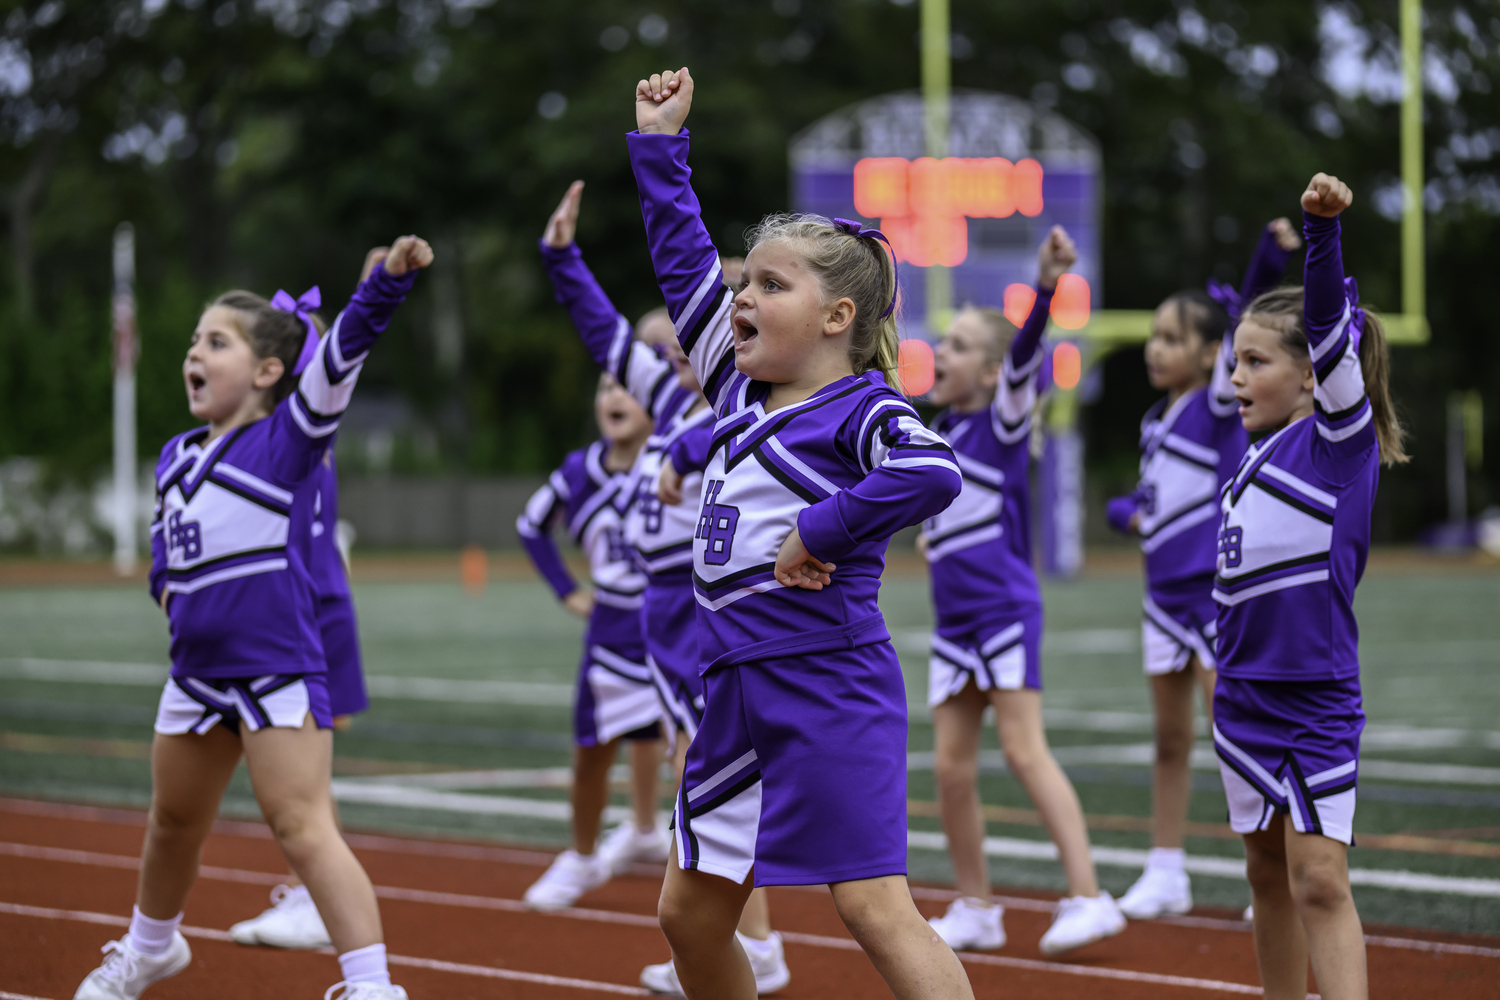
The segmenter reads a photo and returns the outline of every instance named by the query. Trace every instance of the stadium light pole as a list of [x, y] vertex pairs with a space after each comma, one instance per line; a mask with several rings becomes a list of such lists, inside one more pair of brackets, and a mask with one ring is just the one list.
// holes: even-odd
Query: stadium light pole
[[1421, 0], [1400, 0], [1400, 34], [1402, 54], [1403, 93], [1401, 113], [1401, 167], [1404, 196], [1402, 227], [1402, 310], [1409, 322], [1425, 322], [1424, 189], [1423, 146], [1422, 11]]
[[114, 288], [113, 301], [113, 529], [115, 540], [114, 562], [117, 573], [127, 575], [134, 571], [136, 562], [136, 438], [135, 365], [138, 348], [135, 303], [133, 288], [135, 276], [135, 242], [133, 225], [123, 221], [115, 230], [113, 249]]
[[[921, 70], [925, 125], [925, 148], [928, 156], [941, 159], [949, 155], [951, 77], [949, 0], [921, 0]], [[940, 335], [953, 308], [953, 278], [949, 267], [932, 265], [925, 269], [926, 326], [930, 335], [936, 337]]]

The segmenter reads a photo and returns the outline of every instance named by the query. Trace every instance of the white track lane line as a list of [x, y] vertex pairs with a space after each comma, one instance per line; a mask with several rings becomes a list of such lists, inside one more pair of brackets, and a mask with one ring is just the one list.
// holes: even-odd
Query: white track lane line
[[[518, 900], [382, 886], [374, 887], [380, 898], [510, 912], [535, 912]], [[140, 861], [135, 857], [30, 845], [0, 842], [0, 855], [136, 870]], [[1366, 935], [1367, 946], [1500, 959], [1500, 948], [1374, 935]], [[201, 865], [199, 877], [213, 880], [273, 886], [285, 882], [287, 875]], [[577, 919], [656, 927], [656, 917], [590, 909], [573, 908], [557, 913]], [[1158, 922], [1211, 930], [1248, 933], [1251, 925], [1242, 921], [1189, 916], [1160, 918]], [[501, 859], [511, 863], [528, 863], [545, 867], [553, 856], [542, 853], [475, 847], [471, 849], [483, 861], [491, 851], [525, 860]], [[1013, 909], [1051, 913], [1055, 908], [1054, 902], [1018, 897], [995, 896], [996, 902]], [[958, 897], [953, 891], [912, 886], [913, 898], [949, 901]], [[406, 842], [395, 839], [350, 835], [351, 841], [357, 838], [378, 842], [381, 846], [367, 845], [372, 850], [396, 850]], [[457, 854], [468, 859], [470, 850], [458, 850]], [[648, 874], [658, 874], [653, 867]], [[462, 849], [466, 845], [450, 845]]]
[[42, 998], [0, 990], [0, 1000], [47, 1000], [47, 998]]
[[[398, 955], [387, 955], [389, 965], [424, 969], [485, 978], [497, 979], [628, 996], [651, 996], [648, 990], [637, 987], [467, 964]], [[127, 928], [130, 919], [108, 914], [0, 903], [0, 914], [46, 919], [67, 920]], [[180, 929], [185, 937], [231, 942], [233, 938], [225, 931], [184, 925]], [[0, 999], [41, 1000], [17, 994], [0, 993]], [[332, 949], [321, 949], [331, 955]]]
[[[381, 898], [443, 906], [540, 915], [519, 900], [376, 885], [375, 894]], [[1219, 982], [1109, 969], [1085, 967], [974, 953], [962, 953], [965, 961], [1104, 978], [1153, 977], [1139, 981], [1158, 982], [1162, 985], [1186, 985]], [[0, 842], [0, 855], [132, 869], [138, 868], [138, 859], [125, 856]], [[1367, 946], [1500, 959], [1500, 949], [1446, 942], [1436, 942], [1380, 936], [1366, 936]], [[570, 908], [543, 915], [654, 929], [659, 924], [655, 916], [583, 908]], [[284, 875], [205, 866], [199, 869], [202, 878], [256, 884], [277, 884], [284, 880]], [[1181, 917], [1163, 919], [1162, 923], [1206, 929], [1243, 933], [1250, 927], [1247, 923], [1207, 918]], [[813, 946], [848, 950], [859, 948], [853, 940], [783, 931], [786, 941]], [[1041, 900], [996, 896], [999, 903], [1016, 909], [1051, 912], [1053, 905]], [[954, 898], [952, 893], [915, 887], [912, 894], [918, 898]], [[1224, 983], [1234, 993], [1242, 984]], [[124, 921], [110, 916], [109, 921]]]

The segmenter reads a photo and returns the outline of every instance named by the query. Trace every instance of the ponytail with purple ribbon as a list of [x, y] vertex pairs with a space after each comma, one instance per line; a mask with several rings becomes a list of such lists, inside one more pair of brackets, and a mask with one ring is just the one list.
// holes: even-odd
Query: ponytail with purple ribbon
[[307, 330], [307, 335], [301, 352], [292, 370], [292, 375], [300, 375], [307, 367], [315, 356], [320, 339], [318, 328], [309, 314], [321, 306], [321, 294], [318, 286], [314, 286], [295, 299], [285, 290], [278, 290], [270, 302], [271, 307], [281, 312], [291, 314], [302, 320]]
[[884, 243], [890, 252], [893, 271], [893, 282], [891, 300], [879, 319], [884, 320], [893, 313], [897, 300], [897, 291], [899, 287], [897, 258], [894, 249], [885, 234], [878, 229], [864, 227], [861, 223], [843, 218], [834, 218], [832, 221], [835, 228], [857, 238], [872, 238]]

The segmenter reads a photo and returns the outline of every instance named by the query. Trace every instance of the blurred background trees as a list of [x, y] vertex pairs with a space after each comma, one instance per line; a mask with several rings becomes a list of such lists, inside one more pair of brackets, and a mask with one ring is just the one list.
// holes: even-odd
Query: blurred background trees
[[[787, 138], [846, 103], [918, 85], [917, 4], [908, 0], [265, 0], [10, 0], [0, 3], [0, 198], [7, 235], [0, 262], [0, 457], [39, 457], [49, 476], [87, 481], [108, 463], [110, 232], [123, 219], [137, 227], [142, 457], [189, 423], [178, 372], [187, 337], [205, 300], [230, 285], [266, 293], [321, 284], [330, 317], [352, 290], [364, 249], [410, 231], [431, 238], [441, 258], [370, 363], [339, 447], [345, 470], [481, 474], [543, 471], [588, 436], [593, 369], [547, 288], [534, 245], [549, 211], [572, 178], [588, 181], [578, 242], [615, 301], [631, 317], [658, 303], [622, 137], [632, 126], [631, 87], [644, 72], [689, 63], [699, 82], [693, 163], [710, 230], [728, 253], [762, 213], [787, 208]], [[953, 0], [954, 86], [1006, 92], [1056, 108], [1102, 141], [1105, 186], [1105, 308], [1150, 308], [1175, 288], [1238, 277], [1264, 221], [1296, 212], [1301, 185], [1318, 168], [1350, 179], [1360, 199], [1346, 221], [1348, 263], [1368, 302], [1399, 312], [1396, 0], [1312, 4], [1299, 0], [1012, 0]], [[1425, 5], [1430, 346], [1397, 352], [1397, 393], [1415, 436], [1415, 463], [1385, 476], [1376, 534], [1396, 541], [1443, 517], [1444, 408], [1450, 390], [1480, 389], [1492, 431], [1500, 417], [1500, 330], [1491, 308], [1500, 235], [1499, 8], [1492, 2], [1431, 0]], [[1085, 419], [1091, 475], [1112, 485], [1133, 476], [1138, 418], [1153, 399], [1137, 350], [1113, 356]], [[1473, 509], [1494, 499], [1495, 471], [1470, 485]]]

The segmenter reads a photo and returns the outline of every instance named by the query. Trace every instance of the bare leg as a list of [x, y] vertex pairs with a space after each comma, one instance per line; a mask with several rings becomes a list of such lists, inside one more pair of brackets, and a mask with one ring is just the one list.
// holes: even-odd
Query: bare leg
[[961, 895], [989, 902], [990, 898], [988, 866], [983, 849], [985, 826], [977, 785], [978, 759], [985, 699], [971, 680], [961, 693], [933, 708], [935, 751], [934, 768], [941, 814], [956, 878], [956, 886]]
[[[352, 723], [352, 715], [337, 715], [333, 720], [335, 733], [347, 731]], [[341, 818], [336, 800], [330, 795], [330, 803], [333, 813], [333, 820], [336, 827], [342, 832]], [[291, 886], [302, 885], [301, 878], [288, 866], [289, 875], [287, 884]]]
[[1194, 716], [1195, 670], [1201, 670], [1195, 655], [1185, 669], [1149, 677], [1155, 717], [1155, 755], [1152, 791], [1153, 825], [1152, 847], [1183, 848], [1184, 829], [1191, 792], [1190, 758], [1195, 739], [1193, 722]]
[[241, 754], [240, 740], [226, 728], [217, 725], [205, 735], [155, 735], [152, 750], [152, 797], [143, 849], [136, 904], [146, 917], [167, 921], [181, 912], [187, 895], [196, 878], [202, 846], [218, 813], [219, 804]]
[[756, 995], [754, 976], [744, 950], [733, 934], [753, 885], [753, 876], [740, 885], [715, 875], [680, 869], [674, 850], [670, 856], [659, 904], [659, 921], [672, 949], [673, 964], [685, 993], [692, 1000], [752, 1000]]
[[740, 933], [755, 940], [764, 941], [769, 938], [772, 930], [767, 889], [763, 888], [755, 888], [749, 896], [743, 909], [737, 928]]
[[333, 732], [318, 729], [309, 713], [301, 729], [271, 728], [244, 734], [242, 741], [258, 803], [286, 857], [308, 888], [339, 955], [383, 941], [378, 905], [369, 878], [342, 838], [335, 823], [330, 786]]
[[1286, 854], [1291, 896], [1305, 933], [1314, 976], [1322, 996], [1328, 1000], [1368, 1000], [1368, 976], [1362, 926], [1350, 891], [1346, 844], [1322, 835], [1298, 833], [1290, 822], [1285, 822]]
[[905, 877], [897, 875], [877, 878], [833, 884], [830, 888], [841, 919], [868, 956], [897, 1000], [935, 1000], [939, 998], [963, 1000], [974, 996], [961, 963], [914, 906]]
[[578, 854], [588, 856], [594, 853], [600, 830], [603, 811], [608, 801], [608, 779], [609, 771], [617, 756], [618, 738], [606, 744], [591, 746], [575, 746], [573, 754], [573, 778], [571, 790], [573, 847]]
[[1097, 897], [1099, 891], [1094, 865], [1091, 858], [1089, 838], [1078, 797], [1071, 783], [1050, 752], [1042, 720], [1040, 690], [992, 690], [989, 694], [995, 709], [1001, 744], [1010, 770], [1018, 779], [1037, 808], [1053, 842], [1057, 845], [1071, 896]]
[[1291, 892], [1287, 864], [1287, 835], [1281, 828], [1286, 816], [1277, 814], [1268, 830], [1245, 835], [1248, 880], [1251, 884], [1256, 954], [1265, 997], [1269, 1000], [1304, 1000], [1307, 993], [1308, 943]]
[[664, 751], [664, 743], [661, 739], [629, 741], [632, 775], [632, 807], [635, 826], [638, 831], [647, 832], [656, 830], [659, 805], [659, 771]]

